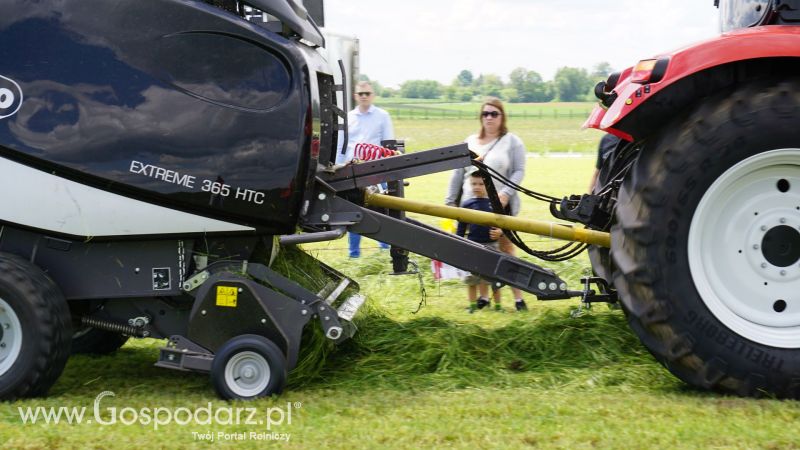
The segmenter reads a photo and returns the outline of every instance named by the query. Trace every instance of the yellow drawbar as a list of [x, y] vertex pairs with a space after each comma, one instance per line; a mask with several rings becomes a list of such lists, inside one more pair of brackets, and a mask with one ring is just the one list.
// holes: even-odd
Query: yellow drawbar
[[568, 241], [576, 241], [608, 248], [610, 244], [610, 234], [606, 232], [574, 227], [573, 225], [526, 219], [511, 216], [448, 206], [430, 204], [397, 197], [371, 193], [366, 193], [365, 202], [368, 206], [372, 206], [417, 213], [437, 217], [453, 219], [461, 222], [493, 227], [545, 236]]

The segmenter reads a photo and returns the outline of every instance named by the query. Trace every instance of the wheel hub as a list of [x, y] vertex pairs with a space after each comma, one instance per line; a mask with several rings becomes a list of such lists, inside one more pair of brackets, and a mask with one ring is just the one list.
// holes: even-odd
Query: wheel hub
[[236, 394], [242, 397], [250, 397], [258, 395], [266, 389], [271, 377], [271, 372], [270, 367], [267, 361], [261, 354], [251, 351], [243, 351], [232, 356], [226, 365], [224, 374], [226, 385]]
[[785, 348], [800, 348], [800, 149], [780, 149], [759, 154], [742, 161], [726, 171], [709, 187], [695, 210], [690, 229], [688, 243], [689, 265], [696, 288], [712, 314], [737, 334], [759, 343]]
[[793, 265], [800, 260], [800, 231], [787, 225], [781, 225], [771, 229], [765, 233], [761, 246], [764, 257], [770, 264], [779, 267], [788, 267]]
[[9, 370], [19, 355], [21, 349], [22, 339], [22, 329], [19, 319], [11, 306], [2, 299], [0, 299], [0, 376]]
[[[742, 215], [749, 219], [750, 223], [740, 245], [745, 250], [744, 255], [749, 267], [755, 276], [763, 278], [763, 282], [772, 283], [781, 283], [792, 280], [800, 279], [800, 225], [800, 213], [794, 212], [789, 208], [772, 207], [770, 211], [766, 211], [754, 204], [751, 208], [754, 212], [742, 211]], [[761, 209], [758, 216], [754, 215], [757, 209]], [[733, 240], [729, 245], [733, 245], [737, 242]]]

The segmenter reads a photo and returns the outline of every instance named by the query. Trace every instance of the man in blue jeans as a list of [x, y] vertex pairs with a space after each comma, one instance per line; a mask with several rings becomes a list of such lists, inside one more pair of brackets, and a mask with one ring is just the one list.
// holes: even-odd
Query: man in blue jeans
[[[362, 81], [356, 84], [354, 96], [357, 107], [348, 113], [348, 145], [344, 152], [337, 154], [336, 164], [345, 164], [351, 161], [354, 156], [356, 143], [364, 143], [378, 145], [383, 141], [395, 139], [392, 122], [388, 112], [373, 105], [375, 94], [370, 82]], [[349, 233], [349, 257], [354, 258], [360, 257], [360, 246], [361, 236], [354, 233]], [[381, 242], [381, 248], [386, 249], [390, 247], [386, 244]]]

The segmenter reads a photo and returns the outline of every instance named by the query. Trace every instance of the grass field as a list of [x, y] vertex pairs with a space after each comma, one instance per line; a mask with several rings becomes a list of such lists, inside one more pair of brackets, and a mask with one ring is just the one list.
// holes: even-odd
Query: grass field
[[[541, 154], [573, 152], [592, 156], [603, 133], [595, 130], [580, 130], [581, 120], [563, 118], [559, 119], [510, 119], [508, 128], [523, 140], [528, 151]], [[466, 137], [477, 132], [479, 125], [477, 119], [469, 120], [429, 119], [431, 120], [402, 120], [394, 122], [396, 137], [405, 140], [408, 151], [421, 150], [463, 142]]]
[[[528, 296], [529, 313], [483, 311], [467, 314], [464, 288], [457, 280], [436, 284], [431, 277], [427, 258], [413, 257], [423, 270], [428, 304], [413, 315], [420, 300], [419, 282], [414, 276], [392, 277], [388, 255], [378, 250], [375, 241], [363, 240], [364, 256], [357, 261], [346, 258], [346, 239], [308, 246], [307, 251], [355, 278], [370, 301], [358, 320], [359, 334], [336, 349], [321, 345], [305, 356], [325, 354], [323, 359], [290, 376], [289, 390], [281, 396], [247, 403], [218, 401], [206, 375], [180, 373], [152, 367], [160, 342], [151, 340], [130, 342], [114, 355], [103, 357], [74, 356], [48, 398], [0, 404], [0, 448], [264, 448], [636, 448], [800, 448], [800, 403], [792, 401], [740, 399], [689, 389], [655, 362], [627, 327], [622, 312], [601, 306], [577, 318], [569, 317], [577, 301], [538, 303]], [[254, 440], [246, 433], [267, 431], [265, 424], [226, 424], [225, 417], [212, 424], [199, 423], [155, 425], [123, 422], [144, 410], [162, 408], [195, 410], [209, 406], [216, 411], [229, 407], [256, 408], [256, 420], [272, 416], [271, 432], [290, 434], [289, 443]], [[594, 160], [589, 152], [583, 157], [529, 157], [526, 187], [558, 196], [584, 191]], [[92, 420], [95, 398], [105, 390], [115, 394], [102, 399], [99, 408], [103, 421], [111, 421], [111, 408], [117, 408], [117, 424], [22, 424], [18, 407], [86, 407], [86, 417]], [[419, 130], [429, 130], [429, 136], [417, 138], [431, 148], [459, 141], [468, 130], [433, 121], [408, 121], [409, 129], [398, 123], [398, 132], [418, 137]], [[449, 174], [438, 174], [409, 180], [408, 197], [440, 203]], [[589, 266], [584, 255], [556, 268], [573, 286]], [[527, 200], [523, 206], [524, 215], [547, 219], [546, 207]], [[279, 409], [286, 415], [291, 408], [291, 423], [276, 423]], [[548, 239], [530, 237], [529, 241], [539, 246], [552, 245]], [[245, 440], [222, 437], [219, 433], [245, 433]], [[213, 444], [197, 437], [207, 431], [215, 436]], [[513, 130], [524, 136], [521, 124]]]
[[[480, 106], [480, 102], [444, 102], [436, 100], [432, 101], [422, 101], [415, 99], [393, 98], [377, 98], [376, 105], [393, 113], [397, 118], [402, 119], [409, 117], [419, 118], [424, 117], [434, 118], [438, 115], [444, 115], [453, 118], [475, 118]], [[592, 110], [596, 103], [592, 102], [550, 102], [546, 103], [505, 103], [505, 108], [510, 117], [544, 118], [551, 117], [586, 117]]]
[[[528, 151], [542, 154], [568, 152], [593, 154], [603, 133], [595, 130], [582, 130], [581, 126], [594, 105], [594, 103], [555, 103], [505, 104], [509, 115], [509, 130], [523, 138]], [[393, 119], [397, 138], [406, 140], [407, 150], [412, 151], [432, 148], [436, 146], [461, 142], [469, 135], [476, 132], [480, 125], [477, 115], [480, 108], [480, 103], [445, 103], [403, 99], [384, 99], [377, 104], [391, 113]]]

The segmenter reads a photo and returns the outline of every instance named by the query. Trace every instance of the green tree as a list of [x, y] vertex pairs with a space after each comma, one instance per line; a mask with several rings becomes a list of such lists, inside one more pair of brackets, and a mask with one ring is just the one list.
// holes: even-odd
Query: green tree
[[554, 80], [554, 85], [559, 101], [581, 101], [587, 99], [594, 84], [586, 69], [567, 67], [561, 67], [556, 73]]
[[472, 100], [474, 95], [473, 90], [469, 87], [465, 87], [461, 88], [458, 88], [457, 91], [458, 100], [462, 102], [468, 102]]
[[507, 87], [502, 89], [499, 97], [503, 100], [510, 102], [517, 102], [519, 97], [517, 89], [512, 87]]
[[530, 71], [524, 68], [520, 67], [513, 70], [509, 77], [511, 86], [517, 91], [517, 96], [509, 101], [522, 102], [548, 102], [552, 100], [554, 96], [552, 88], [548, 83], [544, 82], [540, 74], [534, 71]]
[[466, 102], [471, 100], [473, 96], [472, 89], [467, 87], [459, 87], [454, 85], [443, 87], [443, 97], [449, 101]]
[[432, 99], [439, 98], [442, 93], [442, 86], [438, 81], [432, 80], [410, 80], [401, 84], [400, 92], [403, 97], [412, 98]]
[[480, 81], [478, 93], [484, 96], [500, 97], [505, 86], [500, 76], [493, 74], [481, 74], [478, 78]]
[[483, 74], [479, 74], [479, 76], [473, 79], [471, 86], [473, 94], [474, 95], [478, 95], [481, 93], [482, 85], [483, 87], [484, 78]]
[[607, 62], [601, 62], [596, 64], [593, 69], [591, 74], [592, 78], [606, 80], [610, 74], [614, 72], [613, 67]]
[[444, 98], [449, 101], [454, 101], [458, 100], [458, 89], [457, 85], [453, 84], [443, 88], [442, 93]]
[[460, 72], [457, 77], [455, 81], [456, 85], [462, 87], [467, 87], [472, 85], [474, 77], [471, 71], [465, 69]]

